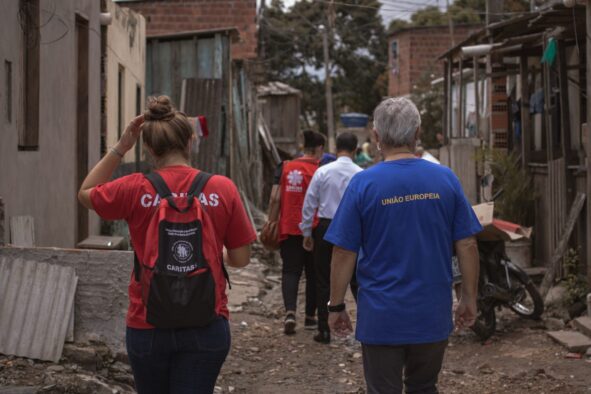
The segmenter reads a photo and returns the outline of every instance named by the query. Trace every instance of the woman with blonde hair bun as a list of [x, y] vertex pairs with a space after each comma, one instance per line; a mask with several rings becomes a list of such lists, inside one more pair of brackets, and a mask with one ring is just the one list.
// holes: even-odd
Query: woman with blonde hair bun
[[[225, 262], [232, 267], [244, 267], [249, 263], [250, 245], [257, 237], [246, 214], [236, 187], [231, 180], [223, 176], [207, 174], [191, 167], [191, 153], [197, 137], [185, 114], [176, 110], [167, 96], [150, 97], [146, 112], [130, 122], [121, 138], [88, 174], [81, 187], [78, 195], [80, 202], [106, 220], [126, 220], [135, 254], [134, 268], [130, 279], [127, 317], [126, 345], [138, 393], [212, 393], [217, 377], [230, 348], [229, 312], [227, 307]], [[147, 175], [136, 173], [110, 181], [115, 170], [127, 152], [132, 149], [140, 136], [155, 165], [155, 170]]]

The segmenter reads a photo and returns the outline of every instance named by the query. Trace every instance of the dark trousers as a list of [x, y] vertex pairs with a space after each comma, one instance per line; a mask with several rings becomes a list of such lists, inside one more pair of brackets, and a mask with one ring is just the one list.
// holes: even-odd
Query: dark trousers
[[362, 345], [364, 371], [368, 394], [397, 394], [402, 393], [403, 383], [407, 394], [438, 394], [437, 385], [438, 375], [441, 369], [444, 355], [448, 340], [439, 342], [423, 344], [388, 346], [382, 345]]
[[[331, 219], [320, 219], [318, 226], [313, 230], [314, 246], [314, 262], [316, 270], [316, 278], [317, 288], [316, 286], [318, 309], [318, 327], [319, 331], [328, 331], [328, 312], [327, 305], [330, 295], [330, 285], [331, 263], [333, 245], [323, 239], [331, 222]], [[350, 285], [355, 300], [357, 300], [357, 293], [358, 287], [356, 282], [355, 270]]]
[[221, 317], [205, 327], [182, 329], [141, 329], [127, 328], [126, 337], [127, 350], [134, 377], [137, 393], [142, 394], [181, 394], [190, 393], [209, 394], [213, 393], [217, 377], [229, 351], [231, 339], [228, 321]]
[[305, 304], [305, 312], [307, 316], [314, 316], [316, 312], [316, 292], [315, 275], [313, 257], [311, 252], [307, 252], [303, 247], [303, 237], [291, 235], [286, 239], [280, 243], [280, 252], [283, 263], [282, 270], [282, 291], [285, 309], [288, 311], [295, 311], [297, 306], [297, 299], [299, 283], [303, 271], [305, 272], [306, 282], [306, 286], [305, 293], [306, 297]]

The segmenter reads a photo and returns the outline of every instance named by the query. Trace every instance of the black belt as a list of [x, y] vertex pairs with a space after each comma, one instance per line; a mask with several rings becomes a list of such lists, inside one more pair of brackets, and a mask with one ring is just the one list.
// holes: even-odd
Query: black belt
[[324, 218], [319, 218], [319, 222], [324, 223], [328, 223], [326, 222], [330, 223], [332, 220], [333, 219]]

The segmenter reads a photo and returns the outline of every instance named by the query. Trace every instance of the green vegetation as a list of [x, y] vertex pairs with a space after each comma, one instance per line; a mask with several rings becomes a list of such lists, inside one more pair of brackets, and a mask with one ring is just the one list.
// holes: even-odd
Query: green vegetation
[[422, 124], [420, 137], [422, 144], [425, 149], [433, 149], [439, 147], [436, 133], [443, 133], [443, 101], [444, 95], [443, 88], [443, 84], [431, 85], [432, 75], [435, 71], [430, 69], [424, 73], [413, 92], [411, 99], [420, 111]]
[[[455, 24], [484, 22], [485, 0], [455, 0], [447, 12], [441, 12], [436, 6], [429, 6], [415, 12], [409, 21], [394, 18], [388, 29], [384, 28], [379, 10], [382, 5], [379, 0], [341, 0], [334, 5], [334, 29], [329, 42], [335, 114], [345, 111], [358, 112], [369, 114], [387, 93], [388, 73], [388, 51], [387, 34], [403, 27], [417, 26], [447, 25], [449, 11]], [[324, 92], [324, 65], [322, 32], [319, 28], [320, 24], [328, 27], [329, 1], [300, 0], [287, 10], [282, 0], [271, 0], [264, 12], [260, 27], [259, 44], [262, 50], [261, 63], [267, 80], [279, 80], [301, 90], [303, 94], [302, 103], [303, 122], [307, 128], [315, 124], [320, 131], [326, 131], [326, 106]], [[431, 74], [440, 74], [440, 67], [436, 64], [423, 78], [425, 82], [418, 84], [414, 98], [423, 116], [424, 131], [423, 142], [427, 148], [435, 146], [435, 134], [441, 130], [442, 93], [440, 88], [432, 88], [429, 83]], [[529, 2], [525, 0], [505, 0], [505, 12], [520, 12], [529, 10]]]
[[495, 217], [524, 226], [531, 226], [533, 222], [534, 207], [536, 196], [532, 178], [528, 171], [520, 166], [519, 158], [515, 152], [508, 154], [502, 150], [492, 150], [484, 148], [480, 152], [476, 160], [482, 163], [488, 163], [493, 177], [493, 195], [499, 192], [501, 193], [495, 201]]
[[[388, 32], [390, 33], [405, 27], [446, 25], [449, 23], [448, 16], [449, 14], [454, 24], [484, 23], [485, 19], [486, 4], [486, 0], [456, 0], [450, 6], [448, 11], [443, 12], [436, 6], [429, 6], [417, 11], [411, 16], [411, 20], [395, 19], [391, 21], [388, 28]], [[524, 0], [505, 0], [504, 5], [504, 11], [509, 16], [514, 12], [525, 12], [529, 11], [529, 2]]]
[[585, 276], [581, 274], [579, 269], [580, 261], [579, 254], [577, 250], [571, 248], [567, 252], [564, 258], [564, 274], [565, 276], [563, 281], [566, 288], [566, 292], [565, 302], [568, 307], [578, 303], [586, 302], [586, 296], [590, 291], [590, 289]]
[[[328, 2], [322, 2], [301, 0], [285, 11], [282, 0], [273, 0], [266, 10], [261, 27], [259, 44], [265, 49], [263, 61], [267, 79], [283, 81], [303, 92], [302, 109], [306, 126], [317, 123], [321, 131], [326, 130], [326, 109], [324, 91], [324, 65], [322, 31], [317, 27], [321, 25], [328, 26]], [[334, 37], [329, 42], [334, 101], [336, 114], [344, 110], [371, 114], [375, 107], [386, 93], [387, 81], [387, 41], [385, 31], [379, 12], [380, 2], [376, 0], [344, 0], [356, 6], [335, 5]]]

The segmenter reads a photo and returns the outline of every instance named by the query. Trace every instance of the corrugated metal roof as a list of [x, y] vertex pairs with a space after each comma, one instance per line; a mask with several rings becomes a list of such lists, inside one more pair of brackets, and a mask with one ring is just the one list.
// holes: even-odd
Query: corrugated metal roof
[[257, 92], [259, 96], [272, 95], [301, 95], [301, 91], [290, 86], [284, 83], [275, 81], [276, 82], [270, 82], [264, 85], [257, 86]]
[[57, 362], [61, 356], [71, 314], [73, 313], [75, 291], [78, 279], [73, 268], [3, 257], [0, 260], [0, 353]]

